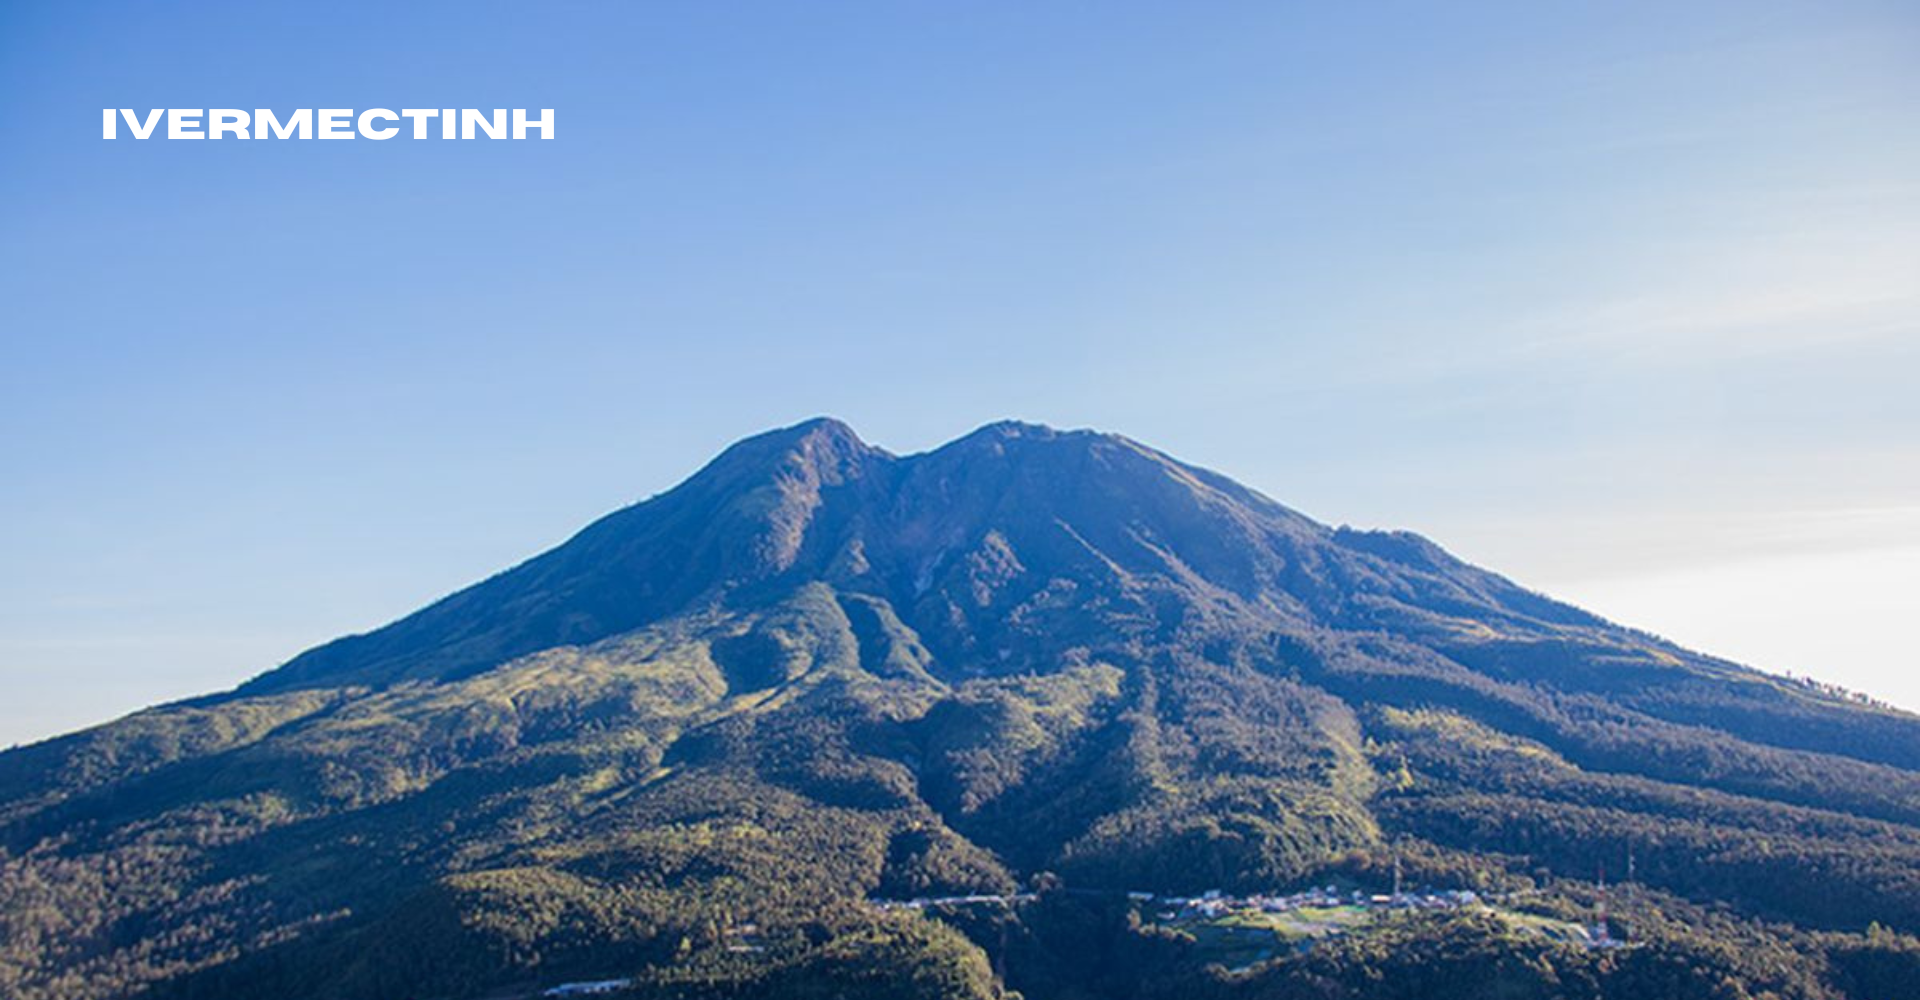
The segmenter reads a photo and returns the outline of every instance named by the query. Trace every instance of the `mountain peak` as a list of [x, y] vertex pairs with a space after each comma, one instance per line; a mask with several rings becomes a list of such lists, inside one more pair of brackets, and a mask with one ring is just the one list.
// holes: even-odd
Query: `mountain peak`
[[961, 439], [975, 438], [997, 438], [1001, 439], [1027, 437], [1050, 438], [1060, 436], [1063, 432], [1045, 424], [1009, 419], [986, 423]]
[[819, 416], [785, 427], [773, 429], [742, 439], [722, 452], [722, 457], [732, 453], [757, 454], [797, 450], [846, 454], [855, 454], [880, 450], [866, 443], [850, 425], [833, 417]]
[[738, 485], [742, 476], [757, 480], [767, 475], [786, 476], [797, 475], [819, 482], [839, 482], [859, 475], [872, 460], [891, 458], [886, 452], [864, 442], [850, 426], [838, 419], [822, 416], [748, 437], [731, 445], [689, 481], [689, 485], [706, 482], [718, 485]]
[[765, 432], [769, 435], [788, 435], [798, 439], [813, 439], [830, 440], [864, 447], [868, 446], [851, 426], [838, 418], [823, 415], [807, 419], [788, 427]]
[[1038, 442], [1124, 440], [1117, 435], [1081, 428], [1058, 428], [1042, 423], [1009, 419], [987, 423], [949, 444], [963, 445], [968, 443], [1022, 441]]

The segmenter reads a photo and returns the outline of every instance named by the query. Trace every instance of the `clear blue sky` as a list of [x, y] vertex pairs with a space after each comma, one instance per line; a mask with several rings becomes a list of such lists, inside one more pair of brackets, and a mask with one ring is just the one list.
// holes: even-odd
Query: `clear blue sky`
[[[0, 679], [0, 744], [45, 736], [165, 699], [228, 686], [330, 636], [371, 627], [550, 545], [601, 512], [668, 487], [733, 438], [816, 414], [836, 414], [885, 447], [915, 451], [1002, 416], [1116, 430], [1229, 473], [1325, 521], [1413, 527], [1522, 581], [1756, 666], [1813, 673], [1920, 706], [1910, 630], [1920, 592], [1920, 15], [1910, 3], [1521, 3], [1503, 4], [5, 4], [0, 15]], [[103, 142], [100, 107], [555, 107], [553, 142]]]

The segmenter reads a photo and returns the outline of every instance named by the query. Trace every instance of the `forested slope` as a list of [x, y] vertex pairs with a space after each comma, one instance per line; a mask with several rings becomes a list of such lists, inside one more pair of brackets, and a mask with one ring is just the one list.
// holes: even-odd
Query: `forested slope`
[[[677, 489], [608, 516], [562, 546], [376, 631], [315, 649], [239, 688], [0, 755], [0, 995], [28, 1000], [119, 997], [476, 997], [572, 980], [633, 977], [641, 995], [1200, 996], [1470, 996], [1490, 982], [1514, 996], [1881, 998], [1920, 972], [1920, 718], [1699, 655], [1540, 596], [1410, 535], [1334, 529], [1122, 437], [1002, 423], [920, 456], [893, 457], [828, 420], [740, 442]], [[1532, 936], [1505, 911], [1421, 915], [1229, 974], [1195, 942], [1126, 904], [1123, 892], [1261, 891], [1329, 881], [1370, 891], [1390, 885], [1395, 864], [1409, 881], [1475, 889], [1546, 917], [1586, 920], [1606, 906], [1632, 945], [1603, 951]], [[932, 916], [877, 908], [870, 900], [1013, 891], [1039, 884], [1039, 898], [990, 912]]]

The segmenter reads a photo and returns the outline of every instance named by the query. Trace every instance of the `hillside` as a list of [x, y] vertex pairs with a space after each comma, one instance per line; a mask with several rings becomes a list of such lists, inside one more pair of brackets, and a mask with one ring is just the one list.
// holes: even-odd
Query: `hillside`
[[[1460, 561], [1418, 535], [1330, 528], [1218, 475], [1114, 435], [997, 423], [923, 455], [893, 456], [826, 419], [740, 441], [677, 488], [601, 519], [561, 546], [375, 631], [313, 649], [237, 688], [0, 755], [0, 995], [26, 1000], [122, 997], [455, 998], [524, 994], [564, 981], [632, 977], [631, 994], [653, 996], [1295, 996], [1510, 996], [1876, 999], [1920, 970], [1920, 718], [1749, 670], [1610, 623]], [[1228, 973], [1195, 936], [1129, 904], [1123, 893], [1267, 892], [1316, 883], [1383, 891], [1396, 865], [1409, 883], [1476, 889], [1504, 910], [1410, 915]], [[1037, 887], [1036, 900], [936, 915], [870, 901]], [[1526, 919], [1590, 922], [1603, 906], [1629, 946], [1609, 950], [1523, 932]]]

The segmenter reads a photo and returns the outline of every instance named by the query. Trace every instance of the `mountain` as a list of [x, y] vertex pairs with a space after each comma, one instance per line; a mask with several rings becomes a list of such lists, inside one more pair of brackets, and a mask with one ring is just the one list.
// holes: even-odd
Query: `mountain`
[[[1883, 998], [1920, 983], [1920, 717], [1815, 685], [1768, 676], [1608, 622], [1461, 561], [1419, 535], [1328, 527], [1229, 480], [1119, 436], [1002, 422], [921, 455], [892, 456], [828, 419], [742, 440], [675, 489], [605, 517], [554, 549], [375, 631], [322, 645], [239, 687], [0, 755], [0, 995], [21, 1000], [122, 997], [447, 998], [525, 996], [562, 982], [626, 978], [632, 996], [1457, 997]], [[1281, 893], [1309, 885], [1383, 893], [1396, 882], [1477, 892], [1481, 904], [1408, 911], [1339, 910], [1362, 927], [1190, 921], [1136, 895]], [[912, 909], [873, 902], [955, 894], [999, 899]]]

